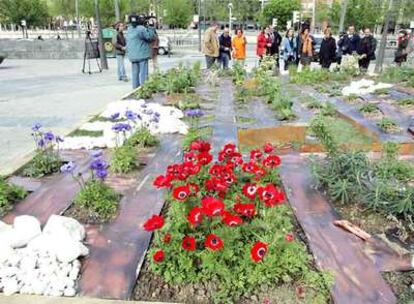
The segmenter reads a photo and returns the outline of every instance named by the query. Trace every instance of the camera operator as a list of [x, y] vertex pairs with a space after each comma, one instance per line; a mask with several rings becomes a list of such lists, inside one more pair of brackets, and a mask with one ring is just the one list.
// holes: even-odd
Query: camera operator
[[129, 16], [130, 27], [128, 27], [127, 40], [127, 53], [132, 65], [132, 85], [134, 89], [144, 84], [148, 76], [148, 62], [151, 57], [152, 53], [151, 43], [155, 38], [155, 31], [154, 26], [155, 22], [153, 18], [148, 18], [141, 15], [138, 16], [133, 14]]

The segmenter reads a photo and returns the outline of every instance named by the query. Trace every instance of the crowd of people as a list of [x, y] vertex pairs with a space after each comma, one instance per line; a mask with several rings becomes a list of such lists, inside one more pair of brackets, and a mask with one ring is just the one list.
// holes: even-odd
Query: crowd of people
[[[310, 32], [310, 24], [304, 23], [301, 28], [300, 32], [296, 35], [293, 28], [287, 30], [283, 39], [278, 31], [271, 26], [263, 27], [257, 36], [256, 47], [256, 54], [260, 63], [264, 56], [269, 56], [273, 57], [277, 68], [279, 67], [279, 58], [283, 59], [285, 71], [293, 64], [297, 65], [300, 64], [305, 67], [309, 66], [311, 62], [318, 61], [323, 69], [329, 69], [334, 62], [340, 64], [343, 56], [348, 55], [357, 55], [359, 68], [362, 70], [367, 70], [371, 61], [376, 59], [375, 53], [377, 48], [377, 41], [372, 34], [369, 28], [365, 28], [361, 36], [356, 30], [355, 26], [349, 26], [348, 31], [340, 34], [338, 41], [333, 37], [331, 28], [326, 27], [318, 52], [315, 50], [316, 41]], [[247, 49], [246, 51], [247, 41], [242, 29], [237, 29], [233, 38], [231, 37], [229, 28], [224, 28], [223, 33], [218, 37], [219, 26], [218, 23], [213, 23], [211, 27], [206, 31], [203, 44], [203, 52], [205, 56], [207, 68], [210, 69], [216, 61], [223, 69], [229, 68], [229, 62], [232, 58], [237, 62], [244, 65], [246, 59]], [[409, 39], [409, 34], [403, 30], [398, 34], [397, 49], [394, 62], [399, 65], [407, 60]]]

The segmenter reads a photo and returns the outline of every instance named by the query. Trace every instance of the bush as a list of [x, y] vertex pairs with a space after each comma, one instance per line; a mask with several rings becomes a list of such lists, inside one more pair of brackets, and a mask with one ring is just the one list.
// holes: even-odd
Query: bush
[[15, 203], [23, 199], [27, 196], [27, 191], [21, 187], [7, 183], [5, 179], [2, 177], [0, 177], [0, 217], [2, 217], [7, 214], [8, 211], [10, 211]]
[[397, 125], [392, 119], [385, 117], [379, 121], [377, 122], [377, 126], [385, 132], [388, 133], [398, 130], [398, 126]]
[[59, 136], [56, 135], [51, 132], [44, 132], [41, 128], [43, 127], [38, 123], [32, 127], [32, 135], [36, 148], [34, 157], [22, 170], [23, 175], [30, 177], [36, 177], [36, 178], [51, 174], [59, 171], [62, 161], [59, 154], [59, 143], [63, 142], [63, 139]]
[[[284, 203], [286, 197], [280, 187], [280, 178], [278, 172], [280, 158], [272, 153], [267, 144], [266, 153], [260, 150], [251, 151], [251, 161], [243, 164], [242, 155], [237, 152], [234, 145], [228, 143], [219, 153], [219, 162], [213, 163], [209, 143], [197, 141], [191, 144], [191, 151], [184, 155], [185, 163], [172, 165], [174, 173], [169, 168], [167, 175], [158, 176], [154, 182], [155, 187], [165, 187], [171, 189], [168, 195], [169, 207], [166, 218], [155, 215], [146, 221], [143, 227], [148, 231], [155, 231], [153, 246], [149, 253], [152, 258], [150, 262], [150, 269], [170, 283], [177, 284], [186, 284], [210, 281], [213, 287], [209, 292], [210, 301], [219, 303], [236, 302], [242, 295], [256, 290], [261, 286], [272, 286], [292, 281], [310, 288], [317, 289], [325, 302], [329, 296], [329, 284], [324, 276], [311, 269], [311, 256], [307, 253], [305, 244], [295, 240], [293, 214], [288, 205]], [[198, 158], [198, 163], [189, 161]]]
[[157, 137], [151, 134], [149, 130], [146, 128], [141, 128], [129, 137], [127, 141], [127, 145], [145, 147], [153, 147], [159, 145], [159, 141]]
[[99, 180], [95, 179], [90, 179], [92, 180], [87, 181], [84, 186], [76, 196], [74, 200], [75, 205], [82, 208], [87, 210], [92, 218], [98, 218], [104, 221], [107, 221], [114, 217], [117, 211], [118, 206], [118, 202], [120, 198], [116, 192]]
[[414, 68], [408, 67], [388, 67], [388, 68], [384, 70], [382, 74], [380, 76], [380, 80], [386, 82], [396, 83], [400, 84], [402, 83], [412, 87], [414, 87]]
[[333, 200], [346, 204], [360, 203], [365, 205], [374, 210], [380, 210], [392, 215], [406, 217], [410, 217], [414, 212], [414, 188], [412, 184], [414, 177], [414, 166], [407, 162], [398, 160], [398, 147], [396, 144], [386, 143], [383, 147], [383, 153], [381, 159], [377, 161], [370, 161], [363, 151], [344, 151], [339, 149], [338, 145], [323, 118], [319, 117], [311, 122], [311, 126], [312, 132], [317, 136], [328, 151], [328, 155], [325, 161], [322, 162], [312, 161], [312, 172], [318, 187], [324, 189]]
[[128, 145], [126, 145], [119, 147], [115, 148], [114, 153], [111, 160], [111, 168], [114, 173], [123, 174], [129, 173], [130, 172], [136, 168], [137, 168], [137, 151], [132, 146]]
[[374, 113], [378, 111], [379, 110], [377, 105], [370, 103], [365, 103], [359, 107], [359, 111], [363, 113]]

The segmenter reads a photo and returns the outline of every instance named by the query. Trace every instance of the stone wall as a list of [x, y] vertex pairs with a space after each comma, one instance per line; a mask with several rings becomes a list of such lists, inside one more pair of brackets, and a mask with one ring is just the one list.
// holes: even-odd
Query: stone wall
[[84, 40], [77, 39], [71, 40], [42, 40], [4, 39], [0, 39], [0, 54], [12, 59], [79, 59], [83, 58], [84, 52]]

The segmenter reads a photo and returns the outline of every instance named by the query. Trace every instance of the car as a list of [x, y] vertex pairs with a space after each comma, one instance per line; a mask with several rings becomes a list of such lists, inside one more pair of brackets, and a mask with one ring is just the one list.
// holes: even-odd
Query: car
[[167, 55], [171, 54], [172, 51], [171, 42], [170, 38], [165, 36], [159, 36], [159, 45], [158, 54], [161, 55]]

